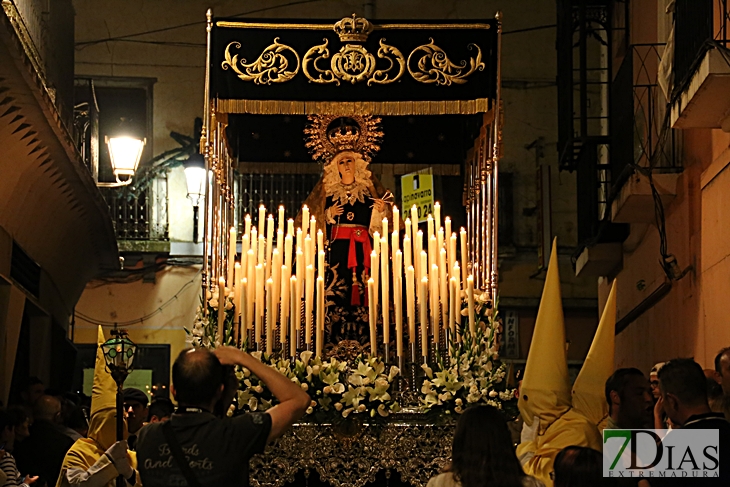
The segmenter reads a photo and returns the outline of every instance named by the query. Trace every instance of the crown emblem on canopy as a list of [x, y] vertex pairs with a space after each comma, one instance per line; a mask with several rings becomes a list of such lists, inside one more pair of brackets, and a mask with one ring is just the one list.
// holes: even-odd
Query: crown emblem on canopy
[[365, 42], [369, 34], [374, 30], [374, 26], [366, 19], [358, 17], [353, 12], [352, 17], [346, 17], [335, 23], [334, 30], [338, 35], [341, 42]]

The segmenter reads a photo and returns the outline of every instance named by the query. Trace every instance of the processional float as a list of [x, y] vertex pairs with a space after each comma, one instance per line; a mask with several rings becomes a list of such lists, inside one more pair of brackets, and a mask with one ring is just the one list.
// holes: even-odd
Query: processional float
[[[501, 154], [500, 44], [502, 18], [474, 21], [373, 22], [355, 15], [333, 22], [280, 22], [214, 18], [209, 10], [203, 129], [200, 142], [209, 180], [205, 200], [201, 307], [190, 339], [196, 344], [214, 347], [223, 344], [244, 347], [302, 384], [312, 397], [311, 422], [301, 428], [315, 428], [316, 418], [332, 427], [330, 412], [340, 419], [364, 413], [379, 419], [401, 410], [459, 412], [470, 403], [484, 402], [503, 407], [514, 397], [504, 383], [505, 368], [498, 361], [497, 285], [498, 164]], [[349, 341], [324, 346], [325, 323], [332, 324], [334, 300], [329, 255], [335, 229], [349, 228], [332, 209], [303, 206], [298, 216], [262, 206], [254, 215], [236, 214], [234, 176], [243, 147], [232, 147], [232, 118], [251, 115], [308, 116], [306, 145], [323, 166], [325, 187], [339, 150], [356, 153], [369, 190], [364, 192], [375, 209], [365, 238], [351, 230], [350, 253], [361, 242], [364, 261], [352, 266], [351, 302], [366, 306], [369, 342], [366, 346]], [[438, 116], [445, 115], [479, 116], [479, 131], [462, 169], [466, 228], [457, 231], [436, 205], [420, 230], [418, 209], [396, 207], [366, 168], [384, 135], [379, 125], [380, 118]], [[380, 460], [357, 453], [370, 469], [338, 484], [356, 486], [371, 480], [379, 468], [399, 470], [402, 481], [421, 486], [438, 466], [425, 458], [432, 453], [442, 460], [450, 440], [445, 436], [428, 448], [409, 453], [413, 465], [396, 465], [398, 429], [390, 440], [381, 443]], [[287, 458], [292, 470], [285, 475], [277, 471], [266, 484], [266, 461], [258, 460], [259, 485], [282, 485], [298, 468], [318, 470], [322, 479], [336, 479], [311, 457], [303, 458], [301, 445], [287, 449], [285, 436], [275, 454]], [[237, 407], [250, 410], [271, 406], [271, 397], [243, 370]], [[348, 190], [339, 202], [356, 206], [358, 196]], [[356, 469], [350, 458], [342, 457], [340, 464]], [[433, 428], [433, 421], [421, 422], [423, 428]], [[334, 201], [325, 188], [325, 201]]]

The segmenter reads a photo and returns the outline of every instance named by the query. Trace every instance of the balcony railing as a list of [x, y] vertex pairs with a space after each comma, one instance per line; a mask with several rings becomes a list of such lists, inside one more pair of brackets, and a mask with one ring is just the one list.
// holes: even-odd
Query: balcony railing
[[157, 178], [150, 184], [140, 191], [135, 191], [133, 187], [113, 188], [100, 188], [103, 196], [107, 202], [118, 240], [139, 241], [169, 241], [169, 230], [167, 184], [167, 178], [163, 176]]
[[730, 0], [677, 0], [675, 6], [675, 23], [674, 84], [675, 84], [674, 97], [678, 96], [694, 72], [705, 51], [714, 44], [727, 48], [730, 43]]

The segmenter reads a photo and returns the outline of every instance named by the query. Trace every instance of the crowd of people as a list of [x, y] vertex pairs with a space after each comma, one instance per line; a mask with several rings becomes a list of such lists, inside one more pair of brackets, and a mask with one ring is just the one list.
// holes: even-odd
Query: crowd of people
[[[211, 351], [207, 349], [184, 350], [174, 362], [172, 392], [178, 407], [165, 397], [155, 398], [151, 403], [143, 391], [132, 388], [124, 389], [126, 440], [116, 441], [115, 385], [99, 365], [98, 357], [92, 398], [63, 394], [45, 388], [41, 381], [32, 377], [21, 391], [19, 403], [0, 411], [0, 486], [94, 486], [113, 485], [121, 474], [129, 486], [140, 485], [151, 487], [174, 485], [203, 486], [248, 485], [248, 460], [254, 455], [263, 452], [267, 444], [281, 435], [302, 416], [312, 400], [298, 385], [239, 349], [224, 347]], [[730, 347], [719, 351], [712, 370], [704, 370], [693, 359], [674, 359], [657, 365], [646, 375], [637, 368], [618, 368], [605, 383], [605, 397], [608, 408], [605, 429], [717, 429], [720, 437], [719, 478], [711, 480], [603, 478], [603, 454], [595, 449], [576, 445], [563, 448], [554, 459], [549, 479], [554, 487], [617, 486], [660, 487], [666, 485], [730, 485]], [[453, 438], [452, 461], [443, 473], [431, 479], [427, 487], [542, 487], [546, 483], [525, 473], [503, 413], [490, 406], [473, 406], [460, 415]], [[229, 417], [223, 413], [232, 400], [237, 386], [233, 366], [246, 367], [263, 381], [278, 400], [278, 405], [266, 411]]]

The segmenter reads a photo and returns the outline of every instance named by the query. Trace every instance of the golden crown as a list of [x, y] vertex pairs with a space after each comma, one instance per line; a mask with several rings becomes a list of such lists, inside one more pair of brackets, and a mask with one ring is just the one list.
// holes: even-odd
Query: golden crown
[[374, 30], [374, 26], [368, 20], [356, 16], [356, 14], [352, 14], [352, 17], [346, 17], [335, 23], [334, 30], [338, 35], [341, 42], [365, 42], [369, 34]]
[[328, 131], [327, 136], [332, 145], [334, 146], [337, 152], [348, 150], [353, 150], [357, 145], [360, 138], [360, 131], [358, 126], [348, 125], [341, 125], [333, 128]]

